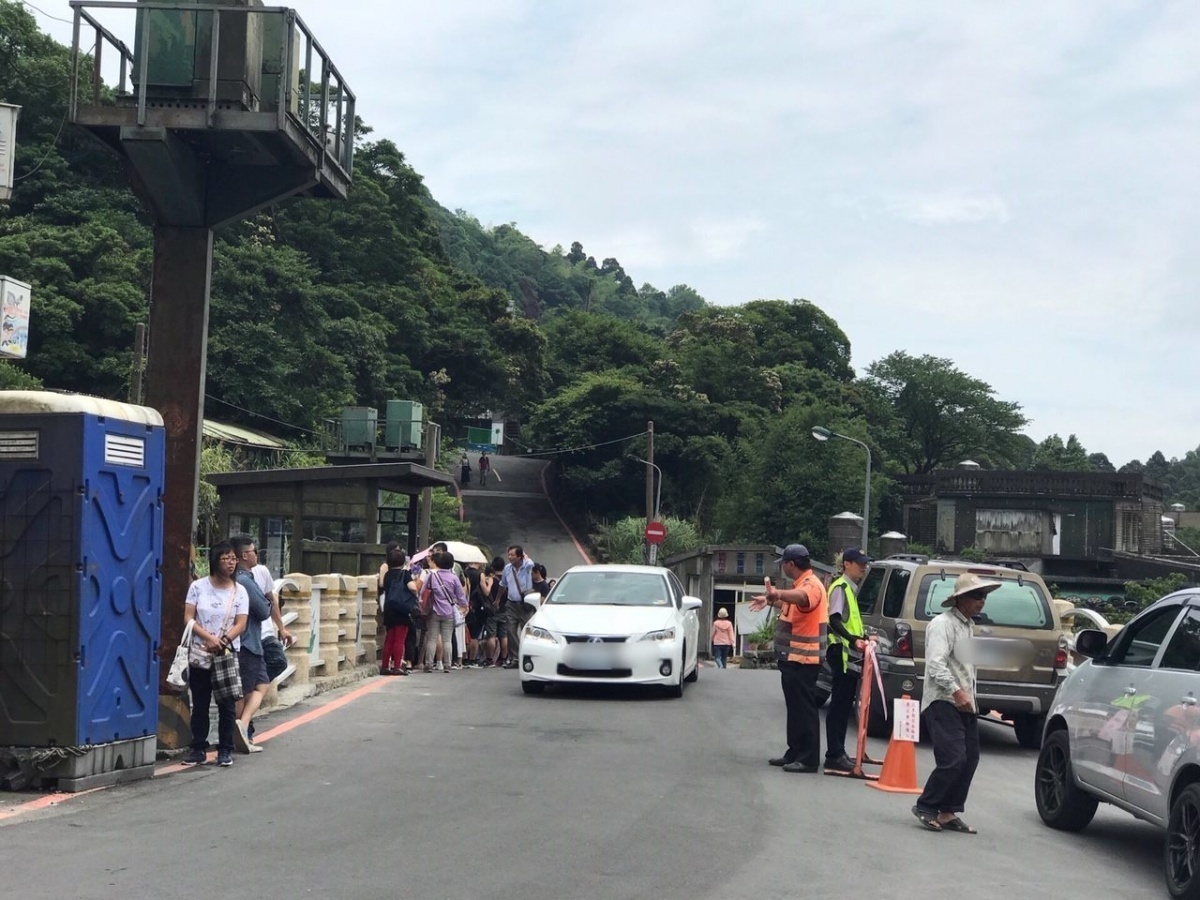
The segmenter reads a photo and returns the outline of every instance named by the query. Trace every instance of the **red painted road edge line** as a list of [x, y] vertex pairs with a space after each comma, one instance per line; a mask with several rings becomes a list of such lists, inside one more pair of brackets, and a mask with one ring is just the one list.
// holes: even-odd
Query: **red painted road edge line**
[[545, 479], [545, 473], [550, 464], [548, 461], [540, 472], [540, 479], [543, 493], [560, 524], [572, 541], [585, 563], [591, 565], [593, 562], [590, 558], [582, 545], [558, 511], [548, 490]]
[[[375, 679], [359, 688], [334, 700], [308, 711], [288, 721], [255, 736], [255, 743], [265, 742], [318, 719], [345, 706], [359, 698], [380, 689], [389, 682], [383, 679]], [[108, 785], [74, 793], [55, 793], [0, 811], [0, 822], [23, 814], [50, 807], [97, 792], [107, 790], [116, 785]], [[157, 778], [193, 768], [173, 763], [156, 769], [153, 777]], [[209, 753], [208, 760], [215, 759], [215, 751]]]

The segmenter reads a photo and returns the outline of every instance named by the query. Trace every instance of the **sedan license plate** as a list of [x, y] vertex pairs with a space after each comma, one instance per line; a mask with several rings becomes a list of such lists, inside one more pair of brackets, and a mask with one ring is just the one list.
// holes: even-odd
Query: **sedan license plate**
[[605, 669], [614, 667], [615, 661], [614, 648], [604, 643], [584, 644], [572, 647], [568, 663], [572, 668], [583, 669]]

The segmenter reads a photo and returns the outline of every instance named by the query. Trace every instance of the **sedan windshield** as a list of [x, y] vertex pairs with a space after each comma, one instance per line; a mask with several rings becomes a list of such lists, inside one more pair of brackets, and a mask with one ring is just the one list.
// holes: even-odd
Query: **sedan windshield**
[[665, 579], [659, 575], [628, 572], [569, 572], [562, 577], [546, 602], [550, 605], [669, 606], [670, 600]]

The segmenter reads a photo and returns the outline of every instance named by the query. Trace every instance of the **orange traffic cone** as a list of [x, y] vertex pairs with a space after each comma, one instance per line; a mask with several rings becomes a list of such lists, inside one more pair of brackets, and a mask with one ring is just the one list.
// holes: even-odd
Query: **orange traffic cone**
[[869, 782], [867, 786], [890, 792], [920, 794], [923, 790], [917, 783], [917, 778], [914, 741], [897, 739], [894, 733], [889, 744], [878, 780]]

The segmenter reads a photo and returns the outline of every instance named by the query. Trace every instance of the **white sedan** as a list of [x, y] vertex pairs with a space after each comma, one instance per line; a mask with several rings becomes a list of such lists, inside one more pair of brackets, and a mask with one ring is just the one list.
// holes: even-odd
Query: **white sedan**
[[601, 683], [610, 684], [665, 685], [673, 697], [682, 697], [684, 682], [696, 681], [698, 669], [699, 626], [697, 610], [703, 605], [698, 598], [686, 596], [677, 577], [667, 569], [638, 565], [593, 565], [573, 567], [563, 575], [522, 632], [519, 651], [521, 684], [525, 693], [541, 693], [547, 684]]

